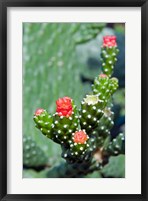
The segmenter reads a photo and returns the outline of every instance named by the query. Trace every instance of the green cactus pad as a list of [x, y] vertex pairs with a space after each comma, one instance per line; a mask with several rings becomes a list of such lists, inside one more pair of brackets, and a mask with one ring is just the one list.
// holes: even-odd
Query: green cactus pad
[[36, 124], [36, 127], [41, 130], [42, 133], [46, 136], [51, 139], [53, 139], [53, 132], [52, 127], [53, 119], [52, 115], [48, 114], [49, 113], [45, 110], [39, 115], [34, 115], [34, 117], [33, 118]]
[[[79, 33], [78, 31], [75, 35], [75, 43], [78, 44], [86, 43], [86, 42], [91, 40], [91, 39], [96, 37], [102, 29], [103, 28], [105, 24], [103, 23], [83, 23], [85, 24], [81, 24], [81, 26], [79, 25]], [[75, 27], [75, 30], [78, 29], [78, 27]]]
[[23, 140], [23, 164], [28, 167], [34, 167], [43, 166], [47, 164], [48, 160], [45, 154], [42, 149], [38, 146], [34, 140], [29, 136], [30, 137], [24, 137]]
[[104, 167], [101, 171], [101, 173], [102, 173], [104, 177], [109, 178], [124, 178], [125, 176], [125, 155], [121, 155], [123, 154], [116, 156], [111, 156], [109, 160], [109, 163], [106, 165]]
[[80, 162], [79, 160], [77, 163], [77, 161], [72, 164], [63, 163], [55, 167], [48, 171], [47, 176], [49, 178], [78, 178], [83, 177], [83, 176], [88, 174], [90, 172], [90, 168], [91, 162], [89, 161], [84, 160]]

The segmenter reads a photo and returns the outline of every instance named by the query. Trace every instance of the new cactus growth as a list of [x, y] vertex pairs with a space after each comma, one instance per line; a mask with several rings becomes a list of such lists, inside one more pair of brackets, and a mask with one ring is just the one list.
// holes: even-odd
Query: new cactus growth
[[114, 67], [117, 60], [117, 55], [119, 51], [118, 47], [117, 49], [116, 36], [105, 36], [103, 39], [102, 51], [101, 52], [102, 62], [103, 72], [110, 77], [113, 73]]
[[119, 134], [116, 138], [112, 139], [110, 132], [114, 124], [113, 118], [114, 114], [111, 110], [110, 104], [112, 100], [112, 96], [116, 91], [118, 87], [118, 79], [111, 77], [117, 59], [116, 56], [119, 51], [117, 47], [116, 36], [105, 36], [103, 39], [103, 44], [101, 52], [102, 57], [102, 61], [103, 72], [95, 78], [94, 83], [92, 87], [92, 93], [83, 98], [80, 109], [76, 106], [72, 98], [67, 96], [60, 98], [56, 101], [56, 110], [54, 114], [50, 114], [45, 110], [41, 108], [36, 110], [34, 116], [34, 120], [38, 129], [48, 138], [57, 143], [61, 145], [62, 153], [62, 157], [66, 160], [67, 164], [64, 165], [65, 170], [57, 176], [57, 172], [59, 171], [60, 167], [56, 167], [49, 171], [48, 176], [55, 177], [76, 177], [83, 176], [94, 171], [102, 169], [107, 162], [108, 162], [111, 155], [115, 156], [119, 154], [124, 154], [124, 134]]

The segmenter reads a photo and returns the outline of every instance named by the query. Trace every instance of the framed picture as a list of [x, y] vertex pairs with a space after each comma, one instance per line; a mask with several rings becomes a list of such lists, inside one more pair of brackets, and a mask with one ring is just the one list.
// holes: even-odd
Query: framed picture
[[147, 51], [147, 1], [113, 1], [63, 1], [11, 1], [0, 2], [1, 15], [0, 20], [1, 29], [0, 36], [1, 84], [1, 100], [0, 104], [1, 108], [1, 141], [0, 174], [1, 178], [0, 195], [1, 200], [93, 200], [147, 200], [147, 129], [147, 61], [146, 57]]

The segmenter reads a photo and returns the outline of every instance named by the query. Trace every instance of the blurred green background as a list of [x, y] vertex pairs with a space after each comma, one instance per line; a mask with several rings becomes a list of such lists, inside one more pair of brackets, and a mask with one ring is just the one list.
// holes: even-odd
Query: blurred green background
[[[68, 96], [74, 100], [78, 107], [80, 106], [80, 102], [85, 95], [91, 93], [91, 85], [94, 79], [101, 71], [100, 53], [102, 42], [102, 37], [106, 35], [116, 35], [118, 46], [120, 51], [114, 74], [119, 80], [119, 84], [120, 86], [113, 99], [114, 105], [113, 109], [115, 113], [115, 125], [112, 130], [112, 136], [115, 137], [120, 131], [124, 132], [125, 118], [125, 28], [124, 24], [92, 23], [24, 23], [23, 26], [23, 134], [24, 138], [23, 155], [23, 177], [31, 178], [34, 177], [46, 177], [46, 173], [49, 169], [63, 161], [61, 158], [61, 151], [60, 146], [51, 141], [41, 134], [39, 130], [35, 128], [33, 117], [34, 111], [38, 108], [42, 108], [46, 109], [51, 113], [55, 112], [56, 105], [55, 102], [59, 97]], [[98, 175], [92, 176], [96, 173], [94, 173], [88, 177], [101, 177]]]

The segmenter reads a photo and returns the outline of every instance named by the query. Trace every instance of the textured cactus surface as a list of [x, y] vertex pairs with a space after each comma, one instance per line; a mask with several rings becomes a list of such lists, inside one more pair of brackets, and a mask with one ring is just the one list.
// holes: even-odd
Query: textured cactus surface
[[102, 173], [104, 177], [120, 178], [124, 178], [125, 176], [125, 155], [120, 155], [116, 156], [111, 156], [109, 160], [109, 163], [106, 165], [104, 167], [101, 171], [101, 173]]
[[43, 150], [38, 146], [37, 145], [35, 141], [30, 138], [32, 137], [24, 137], [23, 140], [23, 164], [28, 167], [33, 167], [44, 166], [48, 163], [48, 159]]
[[[90, 84], [84, 88], [82, 84], [85, 81], [81, 75], [82, 71], [81, 67], [77, 58], [77, 47], [97, 37], [103, 29], [104, 24], [94, 23], [75, 23], [71, 24], [57, 23], [52, 24], [48, 23], [35, 24], [31, 23], [24, 23], [24, 63], [25, 67], [24, 74], [24, 84], [31, 83], [24, 91], [24, 97], [25, 99], [23, 107], [27, 108], [27, 103], [31, 103], [25, 112], [24, 119], [24, 131], [28, 134], [27, 130], [34, 130], [32, 135], [34, 140], [38, 143], [32, 151], [31, 149], [25, 150], [26, 144], [32, 143], [29, 137], [30, 142], [24, 140], [24, 165], [29, 167], [38, 166], [44, 166], [45, 170], [41, 171], [41, 173], [37, 175], [36, 172], [30, 172], [26, 170], [25, 175], [39, 177], [65, 178], [114, 177], [124, 177], [123, 171], [116, 174], [109, 174], [113, 169], [113, 163], [117, 160], [115, 168], [119, 168], [121, 162], [124, 170], [124, 160], [120, 160], [120, 156], [124, 156], [125, 152], [125, 138], [124, 133], [120, 133], [113, 137], [112, 132], [114, 121], [115, 112], [114, 107], [113, 97], [120, 85], [120, 81], [116, 77], [112, 77], [119, 52], [116, 36], [110, 35], [106, 35], [102, 37], [102, 44], [99, 48], [101, 57], [99, 69], [92, 84], [92, 89]], [[31, 119], [32, 113], [36, 129], [34, 125]], [[35, 95], [32, 96], [30, 92]]]
[[[51, 154], [56, 159], [60, 160], [60, 147], [56, 143], [53, 147], [53, 143], [51, 141], [47, 141], [45, 137], [40, 135], [38, 130], [34, 129], [34, 125], [32, 121], [32, 114], [35, 110], [35, 109], [40, 107], [48, 109], [52, 114], [55, 109], [55, 102], [58, 98], [66, 95], [73, 98], [78, 106], [80, 106], [80, 102], [85, 94], [89, 91], [89, 87], [84, 89], [81, 81], [80, 74], [81, 68], [78, 61], [79, 58], [77, 54], [76, 47], [81, 44], [85, 43], [91, 40], [100, 34], [105, 25], [100, 23], [24, 23], [23, 26], [23, 63], [24, 67], [23, 74], [23, 107], [24, 111], [23, 120], [24, 124], [23, 130], [26, 135], [30, 135], [30, 133], [35, 140], [43, 149]], [[45, 134], [46, 136], [46, 129], [43, 129]]]

